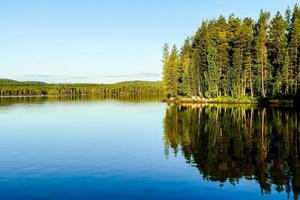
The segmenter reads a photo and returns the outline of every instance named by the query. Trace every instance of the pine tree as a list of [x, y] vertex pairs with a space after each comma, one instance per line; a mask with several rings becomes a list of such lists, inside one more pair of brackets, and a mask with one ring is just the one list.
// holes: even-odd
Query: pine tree
[[242, 57], [241, 47], [240, 42], [237, 38], [241, 38], [239, 37], [241, 22], [242, 21], [238, 18], [234, 17], [234, 15], [231, 15], [228, 20], [228, 26], [227, 35], [229, 48], [228, 49], [228, 53], [230, 61], [230, 67], [228, 67], [226, 74], [226, 82], [225, 87], [230, 91], [230, 95], [235, 97], [240, 96], [241, 87], [241, 83]]
[[[253, 27], [254, 29], [253, 19], [249, 18], [245, 18], [242, 23], [240, 19], [237, 18], [233, 21], [235, 21], [236, 27], [233, 29], [235, 30], [233, 36], [231, 47], [232, 55], [232, 65], [235, 66], [237, 65], [233, 63], [237, 61], [236, 60], [237, 55], [242, 62], [242, 66], [241, 69], [237, 72], [241, 73], [239, 75], [240, 82], [239, 80], [239, 90], [238, 96], [245, 96], [247, 93], [247, 91], [250, 91], [250, 95], [252, 96], [254, 95], [253, 82], [253, 46]], [[238, 51], [238, 55], [236, 54]]]
[[277, 12], [275, 16], [271, 21], [270, 26], [269, 36], [268, 47], [268, 56], [269, 62], [274, 70], [272, 77], [274, 77], [273, 84], [273, 91], [274, 95], [282, 95], [283, 79], [282, 75], [283, 69], [285, 63], [285, 59], [287, 50], [287, 43], [286, 32], [288, 27], [288, 23], [287, 22], [279, 12]]
[[231, 69], [229, 72], [231, 78], [230, 85], [232, 85], [232, 89], [231, 92], [232, 96], [237, 97], [241, 95], [242, 91], [242, 85], [244, 80], [240, 77], [242, 77], [242, 65], [243, 63], [242, 58], [242, 54], [240, 49], [238, 48], [236, 48], [234, 53], [233, 56], [233, 65]]
[[179, 91], [180, 95], [184, 95], [191, 96], [193, 95], [193, 91], [191, 87], [190, 87], [192, 84], [191, 76], [193, 72], [192, 72], [190, 67], [191, 53], [191, 42], [190, 38], [187, 38], [184, 42], [183, 46], [181, 50], [180, 57], [180, 63], [182, 70], [183, 68], [183, 73], [181, 77], [182, 78], [181, 83], [179, 87]]
[[228, 48], [229, 50], [228, 38], [227, 34], [228, 26], [226, 19], [222, 16], [221, 16], [215, 21], [214, 21], [210, 24], [210, 28], [211, 28], [209, 32], [210, 37], [210, 41], [214, 46], [216, 49], [217, 54], [216, 55], [216, 65], [218, 66], [219, 70], [219, 75], [220, 79], [218, 82], [218, 90], [219, 88], [218, 94], [221, 95], [227, 96], [228, 95], [230, 90], [228, 82], [228, 78], [226, 75], [227, 70], [228, 72], [229, 66], [229, 57]]
[[192, 54], [190, 68], [190, 72], [194, 74], [192, 74], [191, 82], [193, 90], [194, 96], [198, 96], [203, 97], [204, 95], [205, 87], [204, 76], [204, 72], [207, 68], [207, 55], [208, 37], [208, 33], [209, 31], [207, 22], [203, 22], [201, 26], [196, 33], [192, 40]]
[[246, 93], [246, 89], [247, 87], [250, 91], [250, 96], [253, 97], [254, 95], [253, 76], [253, 43], [254, 37], [253, 35], [254, 23], [253, 19], [249, 18], [245, 18], [241, 27], [241, 31], [243, 34], [242, 40], [243, 48], [243, 62], [244, 68], [243, 66], [244, 71], [243, 73], [242, 80], [244, 80], [244, 83], [242, 93], [245, 97]]
[[201, 57], [200, 54], [199, 49], [194, 49], [192, 53], [192, 55], [189, 68], [189, 73], [191, 74], [190, 81], [190, 87], [194, 96], [203, 96], [202, 89], [202, 84], [201, 73], [202, 75], [200, 64]]
[[217, 49], [211, 45], [209, 45], [208, 48], [208, 53], [207, 57], [208, 67], [206, 72], [205, 73], [205, 79], [207, 86], [207, 90], [205, 94], [206, 97], [210, 98], [214, 98], [219, 96], [220, 75], [220, 68], [217, 64]]
[[179, 77], [178, 68], [179, 64], [178, 53], [176, 45], [174, 45], [170, 54], [168, 62], [168, 65], [170, 73], [169, 80], [170, 78], [169, 93], [170, 97], [176, 97], [178, 96], [178, 92], [179, 82], [178, 83]]
[[[297, 87], [299, 80], [299, 74], [300, 76], [299, 69], [299, 57], [300, 37], [300, 8], [296, 5], [295, 5], [292, 16], [289, 29], [289, 33], [288, 37], [289, 43], [289, 56], [290, 54], [291, 75], [290, 79], [293, 81], [291, 81], [292, 89], [292, 94], [295, 95], [297, 94]], [[298, 89], [299, 91], [299, 86]]]
[[292, 86], [291, 74], [290, 59], [289, 54], [287, 51], [285, 55], [283, 70], [282, 71], [282, 81], [284, 89], [284, 95], [287, 96], [291, 95], [291, 93], [290, 89]]
[[170, 44], [166, 43], [163, 48], [163, 56], [162, 60], [163, 66], [163, 84], [164, 90], [168, 96], [170, 95], [171, 79], [171, 71], [169, 63], [169, 59], [170, 55], [169, 50], [169, 45]]
[[257, 81], [257, 88], [260, 93], [262, 97], [266, 97], [267, 93], [267, 83], [270, 71], [270, 66], [268, 65], [267, 58], [267, 46], [266, 48], [267, 40], [267, 36], [268, 22], [270, 15], [270, 13], [261, 11], [259, 19], [256, 25], [255, 40], [256, 63]]

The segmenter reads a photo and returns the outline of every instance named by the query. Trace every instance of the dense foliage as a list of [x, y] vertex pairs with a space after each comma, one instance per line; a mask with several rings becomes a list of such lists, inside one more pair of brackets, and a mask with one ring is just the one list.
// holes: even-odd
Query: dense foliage
[[215, 98], [221, 96], [226, 96], [239, 97], [243, 96], [268, 97], [294, 97], [300, 94], [300, 8], [296, 4], [292, 11], [288, 8], [283, 16], [279, 11], [272, 19], [269, 12], [261, 11], [257, 22], [250, 18], [241, 19], [232, 15], [227, 19], [221, 15], [218, 19], [204, 21], [194, 36], [186, 39], [179, 53], [175, 44], [170, 51], [169, 45], [165, 44], [163, 51], [163, 84], [168, 97], [186, 96], [190, 97], [194, 96], [210, 98]]
[[114, 84], [49, 84], [37, 82], [20, 82], [8, 80], [0, 80], [0, 96], [34, 96], [63, 95], [96, 95], [105, 97], [122, 96], [157, 96], [162, 95], [163, 91], [161, 82], [135, 81], [118, 83]]

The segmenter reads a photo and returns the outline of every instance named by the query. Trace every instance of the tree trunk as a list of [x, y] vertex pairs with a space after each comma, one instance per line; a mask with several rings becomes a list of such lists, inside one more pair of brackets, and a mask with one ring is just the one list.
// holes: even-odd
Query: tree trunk
[[253, 85], [252, 76], [252, 71], [250, 67], [250, 75], [249, 79], [250, 85], [250, 89], [251, 97], [255, 96], [254, 95]]
[[262, 97], [266, 97], [265, 89], [264, 84], [264, 64], [262, 61], [261, 68], [261, 91]]

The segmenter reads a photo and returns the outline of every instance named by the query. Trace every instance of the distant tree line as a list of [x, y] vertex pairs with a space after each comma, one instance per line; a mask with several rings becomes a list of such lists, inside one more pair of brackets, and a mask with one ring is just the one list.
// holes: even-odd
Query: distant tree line
[[179, 52], [175, 44], [171, 50], [166, 43], [163, 50], [163, 81], [164, 89], [169, 97], [186, 96], [190, 97], [195, 96], [209, 98], [215, 98], [221, 96], [226, 96], [239, 97], [243, 96], [260, 97], [274, 97], [287, 98], [299, 96], [300, 92], [300, 8], [296, 4], [292, 10], [288, 8], [284, 15], [278, 11], [272, 19], [269, 12], [261, 11], [257, 22], [248, 17], [243, 19], [236, 17], [232, 14], [227, 19], [222, 16], [216, 19], [204, 21], [193, 37], [186, 38]]
[[125, 82], [113, 84], [48, 84], [42, 83], [20, 82], [0, 82], [0, 96], [40, 96], [59, 95], [57, 96], [67, 95], [71, 96], [78, 95], [94, 95], [106, 97], [127, 96], [161, 96], [163, 92], [162, 84], [158, 80], [157, 82], [145, 81], [137, 81]]

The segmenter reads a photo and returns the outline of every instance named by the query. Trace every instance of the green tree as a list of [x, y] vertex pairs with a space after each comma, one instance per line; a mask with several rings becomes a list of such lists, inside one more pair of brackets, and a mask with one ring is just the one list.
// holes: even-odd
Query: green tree
[[178, 93], [179, 81], [179, 62], [177, 49], [176, 45], [174, 45], [171, 52], [169, 54], [169, 48], [168, 44], [165, 44], [163, 50], [163, 83], [165, 91], [168, 97], [177, 97]]
[[220, 68], [220, 85], [221, 89], [220, 94], [222, 94], [225, 96], [229, 95], [230, 91], [231, 88], [229, 82], [229, 78], [225, 75], [228, 73], [226, 73], [229, 69], [230, 65], [229, 63], [230, 61], [229, 56], [229, 52], [228, 33], [228, 25], [226, 20], [224, 16], [219, 17], [219, 18], [217, 22], [217, 27], [219, 27], [218, 33], [219, 31], [218, 43], [216, 47], [217, 49], [217, 57], [218, 65]]
[[233, 65], [231, 69], [229, 71], [229, 75], [227, 76], [231, 77], [230, 85], [232, 85], [231, 92], [232, 96], [237, 97], [241, 95], [242, 91], [241, 92], [242, 88], [242, 65], [243, 63], [242, 58], [242, 54], [240, 49], [238, 48], [236, 48], [234, 53], [233, 56]]
[[166, 43], [163, 48], [163, 56], [162, 60], [163, 66], [163, 86], [165, 91], [168, 97], [170, 95], [171, 79], [171, 69], [169, 61], [170, 56], [169, 49], [169, 45], [170, 44]]
[[290, 89], [292, 86], [293, 80], [291, 80], [291, 75], [290, 58], [288, 53], [287, 51], [285, 56], [284, 63], [284, 64], [282, 72], [282, 79], [284, 90], [284, 95], [287, 96], [291, 95], [291, 93]]
[[204, 96], [205, 88], [204, 76], [204, 72], [207, 68], [207, 55], [208, 37], [209, 29], [208, 31], [208, 26], [207, 22], [203, 22], [201, 26], [196, 33], [192, 40], [192, 55], [191, 59], [190, 72], [192, 73], [191, 82], [191, 87], [194, 91], [194, 95], [197, 96], [203, 97]]
[[268, 48], [268, 56], [269, 62], [274, 70], [273, 74], [271, 75], [274, 77], [273, 84], [273, 91], [274, 95], [282, 95], [283, 79], [282, 75], [284, 65], [286, 60], [285, 60], [287, 49], [287, 41], [286, 32], [288, 27], [288, 23], [287, 22], [280, 13], [281, 12], [277, 12], [274, 18], [271, 20], [270, 25], [269, 35]]
[[178, 51], [176, 45], [174, 45], [171, 52], [168, 60], [169, 74], [170, 75], [169, 78], [170, 79], [169, 82], [170, 83], [169, 87], [169, 91], [168, 91], [170, 96], [172, 97], [176, 97], [178, 96], [178, 92], [179, 82], [178, 83], [179, 78], [179, 74], [178, 65], [179, 67]]
[[192, 72], [190, 67], [191, 53], [192, 51], [191, 46], [191, 42], [190, 38], [187, 38], [184, 42], [183, 46], [180, 53], [180, 67], [182, 70], [181, 74], [180, 75], [180, 79], [179, 94], [182, 95], [192, 96], [193, 94], [193, 90], [191, 86], [192, 84], [192, 79], [191, 81], [192, 76], [190, 75], [194, 72]]
[[226, 20], [225, 17], [221, 16], [216, 20], [214, 20], [209, 23], [209, 44], [211, 44], [216, 50], [216, 66], [218, 66], [220, 79], [218, 82], [219, 85], [217, 86], [219, 91], [218, 92], [219, 95], [228, 95], [230, 90], [228, 82], [229, 78], [225, 75], [228, 73], [226, 73], [229, 68], [229, 54], [228, 49], [229, 51], [228, 36], [228, 25]]
[[[292, 16], [290, 22], [289, 33], [288, 37], [289, 43], [289, 56], [290, 54], [291, 75], [290, 79], [293, 81], [291, 83], [292, 87], [292, 94], [295, 95], [297, 94], [297, 87], [299, 80], [299, 65], [300, 67], [299, 58], [300, 38], [300, 9], [298, 5], [295, 5], [294, 7]], [[299, 91], [299, 86], [298, 89]]]
[[205, 79], [207, 86], [207, 90], [205, 94], [206, 97], [210, 98], [214, 98], [219, 96], [220, 75], [220, 69], [217, 63], [217, 49], [214, 47], [210, 45], [208, 47], [208, 57], [207, 55], [208, 68], [204, 75], [205, 75]]
[[270, 72], [270, 66], [268, 65], [267, 58], [267, 48], [266, 46], [268, 37], [267, 32], [268, 26], [268, 22], [270, 15], [270, 13], [261, 11], [258, 22], [257, 21], [255, 32], [255, 44], [256, 60], [257, 84], [257, 88], [262, 97], [266, 97], [267, 93], [267, 89], [266, 88], [267, 86], [268, 76]]
[[250, 89], [250, 94], [253, 98], [254, 94], [253, 77], [253, 43], [254, 37], [253, 35], [254, 23], [253, 19], [249, 18], [245, 18], [241, 27], [241, 43], [243, 47], [243, 68], [244, 70], [242, 78], [243, 82], [243, 86], [242, 93], [244, 95], [246, 95], [246, 88]]

